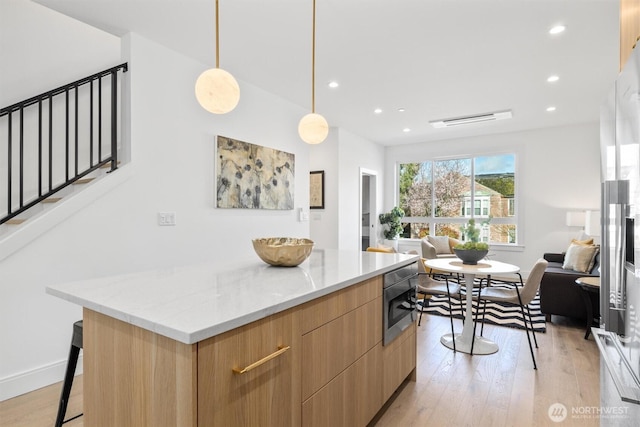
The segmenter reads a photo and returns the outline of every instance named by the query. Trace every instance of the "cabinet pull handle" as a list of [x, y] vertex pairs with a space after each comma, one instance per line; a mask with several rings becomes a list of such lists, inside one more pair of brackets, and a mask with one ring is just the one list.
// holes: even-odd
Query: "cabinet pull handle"
[[277, 357], [289, 350], [292, 347], [288, 346], [279, 346], [277, 351], [249, 365], [243, 369], [235, 368], [232, 369], [234, 373], [239, 374], [243, 374], [267, 362], [268, 361]]

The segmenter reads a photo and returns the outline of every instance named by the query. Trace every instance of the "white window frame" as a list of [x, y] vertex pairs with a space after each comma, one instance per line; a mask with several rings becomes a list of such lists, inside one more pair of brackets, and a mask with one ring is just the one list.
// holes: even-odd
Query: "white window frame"
[[[521, 154], [518, 150], [507, 150], [509, 151], [487, 152], [479, 152], [472, 154], [461, 156], [441, 156], [419, 160], [396, 161], [395, 172], [394, 196], [396, 205], [400, 204], [399, 184], [400, 180], [400, 164], [432, 162], [447, 160], [471, 159], [471, 176], [475, 176], [475, 163], [473, 160], [478, 157], [487, 157], [505, 155], [514, 155], [515, 159], [514, 183], [515, 193], [515, 197], [508, 200], [509, 206], [513, 205], [514, 211], [514, 215], [510, 215], [509, 210], [507, 216], [500, 218], [492, 218], [491, 224], [516, 224], [516, 241], [513, 243], [491, 243], [491, 249], [520, 250], [524, 247], [523, 230], [523, 218], [521, 214], [522, 204], [522, 193], [521, 188], [522, 174], [522, 170], [520, 162]], [[405, 217], [402, 222], [411, 223], [425, 223], [429, 224], [430, 233], [434, 232], [437, 224], [447, 223], [452, 224], [464, 224], [468, 221], [469, 217], [437, 217], [433, 216], [427, 217]], [[475, 196], [475, 180], [472, 179], [471, 186], [471, 194]], [[405, 238], [402, 240], [411, 241], [419, 241], [419, 238]], [[435, 195], [432, 191], [432, 206], [435, 206]], [[488, 217], [483, 215], [473, 217], [481, 219]], [[483, 241], [488, 237], [483, 233], [481, 237]]]

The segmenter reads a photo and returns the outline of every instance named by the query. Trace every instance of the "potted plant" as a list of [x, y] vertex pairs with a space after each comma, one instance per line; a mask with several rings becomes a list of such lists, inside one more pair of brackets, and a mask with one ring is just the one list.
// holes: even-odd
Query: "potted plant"
[[[472, 265], [476, 265], [478, 261], [484, 258], [488, 254], [489, 244], [479, 241], [480, 237], [480, 231], [481, 227], [477, 227], [474, 219], [469, 219], [466, 225], [461, 226], [461, 231], [465, 239], [464, 243], [456, 245], [454, 248], [455, 255], [462, 260], [463, 264]], [[482, 222], [481, 226], [487, 225], [490, 221], [490, 218]]]
[[397, 240], [399, 236], [403, 231], [402, 225], [400, 221], [405, 215], [404, 211], [400, 208], [396, 206], [390, 212], [381, 214], [379, 215], [379, 219], [380, 223], [384, 226], [383, 234], [386, 240], [391, 242], [391, 246], [393, 246], [397, 251]]

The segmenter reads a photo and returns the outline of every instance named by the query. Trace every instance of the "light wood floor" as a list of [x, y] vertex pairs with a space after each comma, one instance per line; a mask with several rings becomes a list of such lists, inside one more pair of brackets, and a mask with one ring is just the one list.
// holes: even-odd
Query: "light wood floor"
[[[475, 427], [526, 426], [547, 426], [556, 425], [548, 416], [549, 407], [555, 403], [562, 403], [571, 415], [572, 407], [599, 407], [599, 352], [593, 338], [584, 341], [584, 325], [568, 324], [564, 318], [553, 316], [553, 324], [547, 323], [547, 333], [537, 335], [539, 347], [535, 352], [538, 370], [533, 369], [528, 343], [524, 331], [505, 327], [485, 326], [484, 336], [498, 343], [499, 351], [495, 355], [475, 356], [453, 352], [439, 343], [439, 336], [451, 332], [448, 317], [423, 316], [422, 324], [418, 329], [417, 382], [408, 382], [382, 414], [371, 424], [377, 427], [416, 426], [471, 426]], [[600, 426], [598, 418], [574, 419], [569, 414], [561, 426]], [[455, 330], [460, 331], [462, 326], [459, 320], [454, 323]]]
[[[416, 426], [471, 426], [475, 427], [526, 426], [546, 426], [555, 425], [547, 415], [550, 404], [561, 403], [571, 412], [573, 407], [599, 407], [599, 354], [593, 338], [584, 341], [584, 325], [561, 323], [563, 318], [553, 318], [554, 324], [547, 323], [547, 334], [537, 334], [540, 348], [535, 351], [539, 369], [534, 372], [524, 331], [504, 327], [486, 326], [484, 335], [499, 344], [500, 351], [493, 355], [472, 357], [466, 354], [454, 353], [439, 343], [439, 337], [449, 331], [448, 317], [424, 315], [422, 324], [418, 329], [418, 361], [416, 382], [407, 382], [389, 405], [371, 424], [377, 427]], [[0, 403], [0, 427], [50, 427], [54, 424], [61, 385], [60, 383]], [[82, 413], [82, 376], [78, 376], [74, 382], [67, 417]], [[599, 426], [598, 418], [573, 419], [570, 414], [562, 426]], [[83, 416], [64, 425], [68, 427], [83, 426]], [[461, 329], [460, 321], [455, 322], [456, 331]]]

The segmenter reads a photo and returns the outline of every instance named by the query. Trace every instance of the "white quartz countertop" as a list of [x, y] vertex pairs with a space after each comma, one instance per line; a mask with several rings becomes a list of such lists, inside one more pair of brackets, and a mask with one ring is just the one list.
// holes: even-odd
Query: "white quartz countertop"
[[227, 260], [215, 260], [206, 263], [98, 278], [48, 286], [45, 292], [95, 311], [187, 344], [192, 344], [227, 331], [328, 294], [416, 261], [417, 255], [331, 250], [314, 250], [309, 258], [297, 267], [275, 267], [265, 264], [255, 254], [231, 263]]

